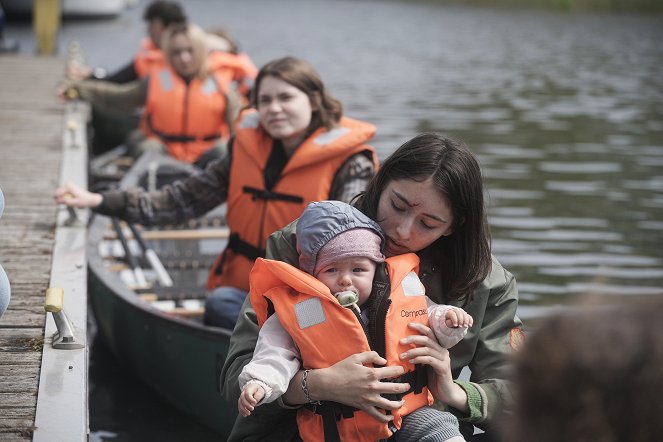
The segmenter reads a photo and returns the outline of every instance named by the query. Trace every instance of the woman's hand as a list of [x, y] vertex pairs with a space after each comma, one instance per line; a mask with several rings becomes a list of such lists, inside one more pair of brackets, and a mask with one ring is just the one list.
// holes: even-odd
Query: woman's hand
[[384, 365], [386, 360], [373, 351], [369, 351], [352, 355], [327, 368], [310, 371], [308, 378], [308, 389], [313, 400], [328, 400], [337, 402], [360, 409], [381, 422], [388, 422], [393, 420], [393, 416], [385, 414], [378, 409], [394, 410], [404, 405], [404, 401], [391, 401], [381, 396], [383, 394], [404, 393], [411, 387], [406, 383], [382, 382], [382, 379], [388, 379], [400, 376], [405, 372], [401, 366], [383, 367], [366, 367], [365, 364]]
[[76, 82], [68, 80], [66, 80], [57, 85], [55, 89], [55, 94], [58, 99], [62, 102], [70, 101], [78, 98], [79, 94], [76, 88]]
[[420, 333], [411, 335], [401, 339], [401, 344], [414, 344], [418, 346], [401, 354], [401, 359], [407, 360], [413, 364], [423, 364], [428, 365], [428, 387], [434, 398], [463, 412], [468, 412], [467, 396], [464, 390], [453, 382], [450, 359], [448, 350], [439, 345], [432, 330], [426, 325], [419, 323], [410, 323], [409, 327]]
[[57, 189], [54, 194], [54, 198], [56, 202], [72, 207], [81, 208], [96, 208], [102, 203], [103, 199], [101, 194], [90, 192], [72, 183], [66, 183], [66, 184]]

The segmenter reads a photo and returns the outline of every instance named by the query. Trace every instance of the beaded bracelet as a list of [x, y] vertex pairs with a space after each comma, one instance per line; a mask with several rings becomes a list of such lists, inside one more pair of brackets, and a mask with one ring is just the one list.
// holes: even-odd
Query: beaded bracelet
[[307, 368], [304, 372], [301, 382], [301, 386], [304, 393], [307, 401], [311, 404], [320, 404], [320, 402], [318, 401], [313, 400], [310, 395], [307, 385], [307, 379], [308, 375], [311, 370]]

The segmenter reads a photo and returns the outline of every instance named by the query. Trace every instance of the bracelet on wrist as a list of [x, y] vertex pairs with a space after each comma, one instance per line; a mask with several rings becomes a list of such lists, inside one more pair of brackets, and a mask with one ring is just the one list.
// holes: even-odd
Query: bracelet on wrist
[[320, 401], [316, 401], [311, 398], [308, 388], [307, 383], [307, 379], [308, 375], [311, 370], [307, 368], [304, 372], [301, 382], [301, 387], [306, 399], [309, 404], [320, 404]]

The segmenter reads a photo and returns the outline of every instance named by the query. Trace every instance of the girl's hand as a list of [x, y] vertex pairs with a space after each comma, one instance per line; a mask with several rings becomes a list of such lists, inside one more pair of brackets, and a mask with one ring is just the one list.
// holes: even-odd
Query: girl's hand
[[369, 351], [352, 355], [327, 368], [310, 371], [308, 378], [308, 387], [312, 400], [330, 400], [360, 409], [381, 422], [388, 422], [393, 420], [393, 416], [384, 414], [380, 409], [394, 410], [401, 407], [405, 402], [401, 401], [391, 401], [381, 396], [383, 394], [404, 393], [411, 387], [406, 383], [381, 382], [382, 380], [397, 377], [404, 373], [403, 367], [366, 367], [365, 364], [383, 365], [387, 362], [374, 351]]
[[90, 192], [72, 183], [66, 183], [66, 184], [57, 189], [54, 194], [54, 198], [56, 202], [72, 207], [81, 208], [93, 208], [97, 207], [102, 203], [103, 199], [101, 194]]
[[439, 345], [432, 330], [428, 327], [420, 323], [410, 323], [409, 327], [420, 333], [407, 336], [401, 339], [401, 344], [414, 344], [418, 346], [401, 354], [401, 359], [407, 360], [413, 364], [424, 364], [428, 366], [428, 387], [434, 398], [461, 411], [468, 412], [467, 396], [464, 390], [453, 382], [450, 359], [448, 350]]

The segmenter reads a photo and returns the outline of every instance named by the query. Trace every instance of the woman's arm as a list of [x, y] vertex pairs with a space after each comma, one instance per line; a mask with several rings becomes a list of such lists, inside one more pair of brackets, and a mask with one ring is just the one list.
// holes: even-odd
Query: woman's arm
[[96, 209], [98, 213], [111, 216], [117, 216], [132, 222], [137, 222], [145, 225], [179, 223], [203, 215], [225, 201], [227, 197], [231, 155], [230, 145], [228, 153], [223, 157], [211, 162], [204, 171], [199, 172], [188, 178], [163, 187], [159, 191], [149, 192], [141, 188], [134, 188], [123, 191], [110, 191], [102, 193], [103, 200], [100, 206]]
[[493, 258], [493, 267], [481, 290], [486, 291], [485, 310], [480, 323], [480, 329], [475, 351], [469, 366], [471, 373], [470, 381], [456, 381], [466, 392], [470, 398], [471, 405], [469, 414], [465, 416], [459, 415], [459, 419], [472, 423], [483, 429], [490, 429], [512, 406], [511, 383], [507, 380], [513, 352], [517, 350], [523, 339], [523, 324], [516, 314], [518, 303], [518, 292], [515, 279], [512, 274], [505, 270], [497, 260]]
[[375, 170], [373, 162], [370, 156], [370, 150], [353, 155], [347, 159], [339, 169], [334, 179], [330, 190], [329, 199], [341, 201], [349, 203], [360, 193], [365, 190], [368, 183], [375, 174]]
[[96, 106], [122, 112], [130, 112], [145, 104], [147, 95], [148, 79], [144, 79], [122, 84], [113, 83], [108, 81], [94, 80], [87, 80], [65, 83], [66, 86], [75, 90], [81, 99], [87, 101]]
[[429, 366], [428, 377], [428, 387], [435, 399], [464, 413], [469, 412], [468, 397], [464, 389], [454, 382], [451, 367], [451, 363], [448, 350], [439, 344], [432, 329], [420, 323], [413, 322], [408, 326], [419, 334], [408, 335], [400, 340], [403, 345], [415, 344], [417, 346], [401, 354], [401, 359], [407, 360], [413, 364], [423, 364]]
[[[379, 409], [393, 410], [402, 407], [404, 401], [390, 401], [381, 395], [386, 394], [404, 393], [410, 388], [409, 384], [404, 383], [382, 382], [382, 380], [397, 377], [403, 374], [404, 370], [402, 366], [379, 367], [386, 364], [386, 360], [373, 351], [369, 351], [352, 355], [327, 368], [322, 369], [310, 370], [307, 377], [307, 390], [312, 401], [333, 401], [360, 409], [381, 422], [388, 422], [393, 420], [393, 416], [382, 413]], [[308, 402], [302, 383], [304, 371], [302, 370], [294, 376], [287, 391], [282, 398], [284, 403], [292, 405], [300, 405]]]

